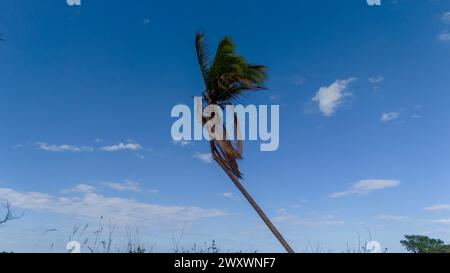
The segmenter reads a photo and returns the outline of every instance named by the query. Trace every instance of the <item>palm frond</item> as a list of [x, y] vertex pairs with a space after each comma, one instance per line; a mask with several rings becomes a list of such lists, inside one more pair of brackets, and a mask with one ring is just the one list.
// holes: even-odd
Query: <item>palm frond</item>
[[235, 47], [230, 38], [226, 37], [221, 40], [217, 48], [216, 54], [211, 64], [208, 83], [208, 92], [207, 97], [213, 102], [217, 104], [227, 104], [232, 103], [243, 91], [256, 90], [264, 89], [264, 82], [267, 78], [265, 66], [248, 64], [244, 58], [236, 53]]
[[205, 85], [207, 85], [209, 76], [209, 72], [208, 55], [207, 49], [203, 41], [205, 36], [201, 33], [197, 33], [196, 36], [195, 41], [195, 45], [197, 56], [198, 61], [200, 68], [200, 70], [204, 79]]

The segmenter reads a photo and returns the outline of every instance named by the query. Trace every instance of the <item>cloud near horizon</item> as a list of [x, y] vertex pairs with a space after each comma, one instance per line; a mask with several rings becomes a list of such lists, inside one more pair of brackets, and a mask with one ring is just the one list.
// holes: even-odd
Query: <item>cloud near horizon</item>
[[71, 190], [62, 191], [66, 193], [77, 193], [71, 196], [65, 195], [57, 196], [39, 192], [23, 192], [8, 188], [0, 188], [0, 200], [7, 200], [15, 208], [27, 210], [60, 214], [94, 221], [102, 217], [111, 221], [117, 224], [132, 224], [149, 225], [157, 223], [172, 222], [189, 222], [204, 218], [226, 216], [225, 212], [215, 209], [205, 209], [193, 206], [176, 206], [162, 205], [140, 202], [132, 199], [117, 197], [109, 197], [96, 193], [95, 187], [83, 184], [79, 184]]
[[429, 207], [424, 208], [424, 210], [429, 211], [437, 211], [450, 210], [450, 204], [436, 204], [438, 205], [434, 205]]

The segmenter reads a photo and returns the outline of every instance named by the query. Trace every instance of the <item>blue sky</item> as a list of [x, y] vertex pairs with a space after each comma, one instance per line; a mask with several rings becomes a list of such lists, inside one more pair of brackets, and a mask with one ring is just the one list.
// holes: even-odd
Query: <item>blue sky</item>
[[115, 224], [117, 245], [127, 240], [125, 230], [139, 228], [141, 242], [157, 251], [170, 251], [176, 242], [186, 247], [215, 239], [224, 250], [283, 251], [217, 165], [208, 161], [208, 142], [174, 143], [169, 132], [174, 119], [170, 117], [170, 108], [179, 103], [193, 105], [192, 97], [201, 93], [202, 85], [193, 46], [194, 34], [204, 30], [211, 51], [222, 36], [230, 35], [241, 53], [251, 62], [269, 66], [269, 90], [245, 96], [244, 104], [280, 104], [280, 148], [277, 152], [260, 153], [258, 142], [245, 142], [245, 159], [240, 163], [246, 179], [242, 181], [297, 251], [343, 251], [358, 248], [358, 232], [363, 240], [369, 240], [367, 231], [389, 251], [403, 251], [399, 242], [405, 234], [424, 234], [450, 241], [450, 160], [449, 95], [450, 41], [450, 2], [443, 0], [383, 0], [380, 7], [371, 7], [363, 0], [341, 1], [226, 1], [154, 1], [82, 0], [81, 6], [70, 6], [64, 1], [3, 0], [0, 4], [0, 33], [5, 41], [0, 44], [0, 199], [9, 201], [17, 212], [25, 212], [23, 217], [0, 228], [0, 249], [8, 251], [63, 251], [74, 225], [90, 224], [87, 235], [101, 216]]

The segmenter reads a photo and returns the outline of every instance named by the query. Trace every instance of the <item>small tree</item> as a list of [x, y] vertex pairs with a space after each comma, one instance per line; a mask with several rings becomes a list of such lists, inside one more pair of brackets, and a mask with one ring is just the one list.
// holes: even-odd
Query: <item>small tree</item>
[[442, 240], [438, 239], [433, 239], [426, 236], [414, 235], [405, 235], [406, 240], [402, 240], [401, 243], [406, 249], [408, 251], [414, 253], [450, 253], [450, 245], [446, 245]]

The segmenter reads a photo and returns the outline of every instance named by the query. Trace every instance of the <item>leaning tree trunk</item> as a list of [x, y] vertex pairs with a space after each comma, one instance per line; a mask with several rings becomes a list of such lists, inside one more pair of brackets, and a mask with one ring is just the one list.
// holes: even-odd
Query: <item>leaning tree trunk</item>
[[[230, 140], [220, 141], [214, 140], [225, 135], [225, 140], [228, 137], [226, 126], [223, 126], [223, 132], [216, 132], [214, 127], [207, 127], [211, 139], [210, 144], [212, 157], [226, 173], [235, 185], [255, 210], [270, 230], [278, 240], [288, 253], [294, 253], [293, 249], [292, 249], [282, 235], [251, 196], [240, 182], [241, 173], [238, 168], [237, 160], [242, 158], [242, 144], [240, 140], [236, 141], [238, 146], [234, 147]], [[234, 135], [235, 139], [240, 139], [240, 132], [236, 113], [234, 116]], [[211, 117], [206, 119], [201, 115], [201, 107], [197, 111], [197, 116], [204, 126], [208, 121], [212, 119]], [[210, 106], [215, 104], [209, 103]]]
[[294, 251], [287, 242], [281, 234], [270, 220], [259, 206], [244, 187], [240, 182], [239, 180], [234, 177], [230, 176], [229, 176], [235, 185], [244, 196], [247, 200], [252, 206], [270, 230], [278, 240], [288, 253], [294, 253]]

